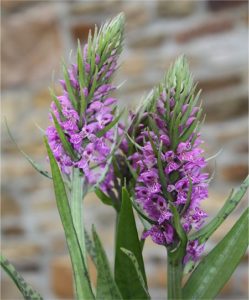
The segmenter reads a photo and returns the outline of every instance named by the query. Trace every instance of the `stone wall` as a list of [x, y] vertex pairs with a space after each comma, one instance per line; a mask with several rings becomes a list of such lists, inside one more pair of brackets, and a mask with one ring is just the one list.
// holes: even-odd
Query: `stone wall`
[[[212, 0], [194, 1], [190, 0], [176, 1], [28, 1], [21, 0], [16, 1], [1, 1], [2, 11], [2, 86], [3, 114], [6, 118], [19, 146], [41, 163], [48, 167], [40, 129], [48, 125], [48, 111], [51, 100], [47, 88], [60, 77], [61, 73], [59, 66], [62, 55], [68, 60], [69, 51], [73, 49], [71, 62], [74, 58], [77, 38], [84, 42], [89, 29], [121, 11], [125, 12], [127, 21], [125, 39], [125, 50], [121, 60], [121, 67], [115, 81], [119, 83], [125, 81], [119, 91], [120, 101], [130, 105], [139, 100], [160, 80], [172, 61], [183, 52], [187, 57], [194, 75], [203, 91], [202, 97], [206, 115], [206, 122], [202, 130], [208, 157], [222, 151], [209, 165], [210, 174], [215, 170], [214, 180], [211, 185], [209, 198], [204, 205], [208, 211], [212, 215], [220, 208], [232, 187], [236, 187], [247, 174], [248, 166], [247, 122], [248, 80], [248, 24], [247, 1], [216, 1]], [[62, 229], [56, 208], [51, 182], [37, 174], [17, 150], [2, 126], [2, 190], [1, 205], [2, 235], [2, 250], [30, 282], [43, 294], [45, 299], [72, 298], [72, 287], [71, 274]], [[94, 195], [89, 195], [86, 201], [85, 221], [88, 228], [95, 221], [110, 258], [112, 258], [114, 213], [99, 202]], [[164, 250], [147, 240], [145, 250], [145, 258], [153, 299], [164, 299], [165, 269]], [[248, 295], [246, 256], [221, 294], [220, 298], [246, 299]], [[2, 280], [2, 299], [21, 299], [9, 279], [3, 273]], [[237, 218], [235, 212], [216, 233], [207, 246], [209, 250], [231, 227]], [[245, 200], [239, 207], [239, 212], [247, 205]], [[95, 271], [91, 265], [91, 276], [95, 277]]]

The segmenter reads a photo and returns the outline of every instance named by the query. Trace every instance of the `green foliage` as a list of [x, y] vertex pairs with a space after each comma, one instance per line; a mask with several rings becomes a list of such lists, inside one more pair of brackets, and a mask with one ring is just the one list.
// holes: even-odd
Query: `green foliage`
[[183, 299], [213, 299], [218, 293], [228, 280], [239, 263], [248, 246], [248, 232], [249, 210], [248, 207], [239, 219], [229, 232], [223, 239], [199, 264], [183, 288]]
[[123, 252], [121, 248], [124, 248], [133, 253], [137, 261], [144, 280], [146, 287], [147, 283], [145, 273], [143, 260], [141, 252], [141, 248], [133, 212], [130, 198], [126, 188], [123, 187], [122, 192], [122, 201], [121, 210], [118, 219], [116, 238], [115, 268], [115, 280], [124, 299], [148, 299], [148, 294], [145, 290], [138, 275], [133, 263], [127, 255]]
[[[103, 67], [104, 63], [107, 63], [107, 70], [112, 61], [107, 62], [107, 58], [111, 56], [114, 51], [117, 55], [121, 53], [122, 49], [124, 26], [124, 15], [121, 13], [111, 20], [106, 22], [98, 31], [96, 26], [93, 35], [89, 33], [88, 39], [87, 56], [86, 61], [91, 67], [90, 72], [86, 73], [82, 66], [80, 64], [80, 69], [84, 73], [79, 75], [80, 83], [91, 88], [88, 96], [87, 96], [85, 100], [87, 103], [90, 101], [95, 89], [105, 83], [109, 83], [111, 79], [110, 77], [108, 80], [105, 77], [105, 72], [97, 79], [97, 74], [99, 70]], [[100, 57], [100, 61], [98, 65], [95, 64], [95, 57], [97, 53]], [[78, 59], [82, 58], [81, 57], [80, 49], [78, 49]], [[92, 78], [94, 79], [90, 85]]]
[[73, 106], [77, 111], [78, 108], [78, 103], [76, 98], [74, 89], [71, 84], [67, 68], [65, 64], [63, 64], [63, 72], [66, 86], [67, 90], [67, 91], [69, 95], [70, 100]]
[[97, 265], [97, 256], [95, 246], [90, 236], [86, 230], [84, 230], [85, 240], [86, 248], [87, 252], [95, 265], [96, 267]]
[[96, 299], [103, 300], [103, 299], [107, 300], [111, 300], [122, 299], [122, 297], [120, 293], [116, 284], [113, 279], [107, 257], [101, 243], [99, 238], [94, 228], [93, 229], [93, 237], [96, 253], [97, 273], [98, 271], [97, 277], [96, 298]]
[[[118, 55], [119, 54], [120, 54], [122, 50], [123, 41], [124, 29], [124, 24], [125, 18], [123, 13], [121, 13], [118, 15], [113, 19], [107, 22], [100, 28], [98, 36], [98, 44], [96, 41], [97, 49], [97, 53], [101, 54], [101, 59], [100, 66], [104, 63], [109, 53], [114, 49], [116, 49]], [[90, 54], [89, 57], [91, 56]]]
[[40, 165], [36, 162], [27, 154], [19, 147], [14, 138], [7, 123], [7, 121], [8, 120], [4, 119], [4, 123], [6, 127], [8, 134], [10, 138], [15, 145], [16, 147], [19, 151], [27, 160], [32, 166], [32, 167], [42, 175], [47, 178], [52, 179], [52, 178], [48, 171], [44, 170], [43, 169]]
[[197, 232], [190, 236], [190, 239], [193, 240], [198, 239], [200, 244], [201, 244], [207, 241], [208, 239], [213, 233], [224, 221], [231, 213], [237, 206], [245, 194], [248, 188], [249, 184], [249, 177], [247, 177], [244, 181], [236, 190], [232, 190], [232, 191], [227, 200], [221, 209], [218, 213], [210, 222]]
[[184, 230], [180, 221], [180, 216], [178, 212], [176, 207], [172, 204], [170, 202], [170, 209], [173, 214], [173, 223], [174, 229], [175, 229], [178, 236], [179, 242], [178, 244], [168, 249], [168, 252], [169, 260], [175, 263], [176, 262], [181, 262], [185, 254], [185, 251], [187, 243], [187, 236], [185, 231]]
[[86, 266], [77, 235], [74, 226], [69, 204], [63, 180], [57, 163], [46, 139], [45, 138], [45, 143], [49, 157], [53, 180], [55, 194], [57, 206], [60, 216], [64, 230], [71, 259], [73, 269], [75, 284], [76, 289], [77, 299], [94, 299], [89, 278], [87, 271]]
[[70, 200], [71, 212], [74, 226], [83, 256], [85, 261], [86, 261], [86, 255], [85, 242], [83, 226], [84, 219], [83, 216], [83, 183], [84, 181], [82, 172], [77, 168], [73, 168], [72, 172], [71, 187], [71, 192], [70, 194], [71, 198]]
[[[142, 254], [144, 242], [139, 240], [133, 209], [137, 211], [146, 231], [159, 222], [150, 219], [136, 202], [134, 189], [140, 169], [134, 170], [128, 160], [119, 160], [120, 154], [116, 152], [124, 136], [119, 136], [118, 125], [124, 111], [119, 113], [116, 106], [112, 112], [114, 120], [96, 134], [98, 138], [103, 137], [110, 129], [114, 128], [113, 143], [98, 182], [92, 186], [85, 181], [81, 170], [74, 167], [71, 175], [62, 177], [56, 160], [45, 137], [45, 143], [49, 157], [52, 175], [45, 171], [23, 151], [17, 145], [6, 123], [8, 133], [19, 150], [38, 172], [53, 180], [56, 202], [64, 230], [72, 265], [77, 300], [95, 299], [88, 273], [86, 253], [88, 253], [97, 269], [96, 300], [136, 299], [150, 299]], [[224, 205], [215, 217], [200, 230], [188, 236], [182, 226], [181, 218], [188, 209], [190, 204], [193, 185], [191, 179], [185, 205], [177, 209], [172, 194], [168, 192], [167, 187], [170, 183], [175, 183], [180, 176], [178, 171], [172, 172], [169, 176], [165, 176], [165, 163], [161, 154], [166, 146], [156, 144], [150, 133], [151, 130], [159, 137], [159, 130], [154, 117], [154, 113], [159, 113], [156, 108], [158, 98], [165, 96], [165, 116], [160, 116], [167, 124], [168, 133], [171, 143], [169, 149], [175, 151], [180, 142], [185, 142], [193, 135], [191, 143], [194, 143], [203, 120], [201, 104], [199, 104], [200, 92], [194, 84], [186, 59], [181, 55], [169, 69], [163, 80], [148, 96], [138, 109], [129, 127], [124, 129], [128, 144], [128, 156], [136, 150], [142, 150], [136, 139], [139, 129], [139, 125], [143, 124], [148, 133], [148, 139], [155, 155], [163, 195], [173, 216], [170, 222], [174, 229], [174, 243], [167, 245], [168, 260], [168, 299], [213, 299], [218, 293], [230, 277], [244, 254], [248, 245], [248, 228], [249, 208], [245, 211], [230, 231], [223, 239], [198, 265], [182, 289], [183, 260], [188, 241], [198, 240], [199, 244], [204, 244], [214, 232], [237, 206], [249, 186], [248, 176], [238, 189], [232, 192]], [[110, 82], [111, 78], [106, 79], [106, 73], [112, 63], [112, 56], [118, 55], [122, 50], [124, 26], [124, 15], [120, 13], [117, 17], [107, 22], [98, 30], [96, 26], [93, 33], [89, 33], [87, 46], [83, 57], [80, 43], [78, 40], [77, 57], [79, 91], [74, 87], [70, 79], [70, 71], [63, 63], [63, 73], [67, 92], [72, 105], [81, 117], [78, 124], [80, 132], [84, 120], [89, 120], [85, 114], [86, 109], [99, 87]], [[91, 238], [84, 228], [82, 202], [84, 195], [90, 191], [94, 191], [102, 203], [113, 207], [117, 214], [115, 245], [115, 263], [113, 276], [106, 254], [97, 233], [93, 226]], [[43, 300], [40, 295], [28, 285], [7, 259], [1, 256], [0, 261], [3, 268], [12, 279], [26, 300]], [[51, 113], [56, 130], [65, 151], [76, 162], [79, 158], [68, 138], [68, 133], [64, 131], [55, 115]], [[100, 187], [112, 164], [115, 176], [114, 181], [115, 191], [103, 192]], [[54, 91], [50, 90], [51, 96], [59, 114], [60, 120], [64, 121], [61, 104]], [[194, 110], [198, 110], [190, 126], [185, 125]], [[91, 170], [102, 165], [93, 162], [90, 166]], [[170, 107], [171, 96], [176, 104]], [[90, 141], [84, 138], [83, 145], [87, 145]]]
[[96, 136], [100, 138], [101, 137], [116, 125], [120, 119], [124, 111], [122, 111], [116, 118], [101, 130], [100, 131], [96, 133]]
[[69, 142], [67, 138], [58, 121], [53, 113], [51, 112], [54, 123], [56, 129], [62, 144], [64, 149], [68, 155], [70, 155], [72, 159], [76, 160], [77, 158], [77, 157], [70, 142]]
[[61, 119], [64, 120], [65, 120], [65, 118], [62, 112], [62, 109], [61, 104], [54, 92], [50, 87], [49, 89], [50, 93], [53, 100], [59, 113]]
[[16, 270], [14, 266], [2, 255], [0, 257], [0, 262], [2, 267], [10, 277], [16, 285], [19, 290], [22, 294], [25, 300], [43, 300], [42, 296], [29, 285], [24, 279]]
[[134, 254], [130, 251], [124, 248], [121, 248], [121, 249], [129, 258], [133, 264], [134, 267], [137, 273], [137, 276], [140, 281], [140, 283], [148, 297], [149, 299], [150, 297], [150, 295], [148, 294], [146, 282], [145, 283], [144, 278], [139, 266], [137, 259]]
[[102, 202], [102, 203], [106, 205], [113, 206], [113, 202], [111, 198], [103, 192], [100, 188], [96, 187], [95, 189], [95, 193]]

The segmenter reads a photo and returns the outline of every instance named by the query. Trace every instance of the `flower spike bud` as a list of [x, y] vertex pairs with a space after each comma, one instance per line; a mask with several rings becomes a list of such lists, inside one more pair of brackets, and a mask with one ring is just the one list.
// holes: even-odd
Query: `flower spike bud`
[[196, 242], [186, 245], [186, 235], [193, 229], [200, 229], [207, 215], [200, 207], [200, 202], [208, 197], [208, 174], [203, 172], [206, 162], [203, 156], [203, 151], [199, 146], [202, 142], [200, 138], [199, 127], [203, 111], [198, 103], [200, 93], [196, 89], [186, 60], [182, 55], [170, 68], [162, 82], [150, 93], [145, 102], [144, 109], [133, 116], [132, 124], [129, 130], [130, 137], [133, 141], [132, 150], [128, 154], [129, 161], [134, 170], [140, 169], [135, 187], [135, 199], [148, 217], [156, 223], [144, 234], [144, 238], [151, 236], [154, 242], [171, 248], [178, 244], [179, 240], [187, 252], [185, 261], [198, 258], [202, 249]]
[[[117, 123], [120, 117], [117, 107], [117, 99], [110, 96], [110, 93], [117, 88], [112, 84], [111, 79], [117, 67], [119, 54], [121, 53], [122, 49], [124, 25], [124, 16], [121, 14], [107, 22], [98, 30], [96, 26], [93, 34], [89, 33], [88, 42], [83, 48], [78, 40], [77, 56], [76, 63], [72, 64], [69, 68], [63, 62], [63, 71], [64, 79], [60, 80], [63, 90], [62, 95], [58, 96], [51, 90], [52, 101], [50, 118], [52, 125], [48, 127], [46, 132], [49, 144], [57, 161], [63, 173], [70, 175], [74, 167], [80, 169], [85, 179], [86, 184], [93, 185], [98, 181], [106, 167], [107, 159], [110, 155], [112, 151], [112, 147], [116, 142], [115, 140], [117, 128]], [[103, 183], [103, 189], [112, 184], [112, 170], [111, 167]]]

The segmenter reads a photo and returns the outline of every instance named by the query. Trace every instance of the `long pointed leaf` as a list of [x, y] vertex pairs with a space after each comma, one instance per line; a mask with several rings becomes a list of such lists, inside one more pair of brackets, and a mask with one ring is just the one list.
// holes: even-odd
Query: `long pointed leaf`
[[2, 267], [10, 277], [16, 285], [19, 290], [22, 294], [25, 300], [41, 300], [43, 299], [41, 295], [32, 288], [16, 270], [14, 266], [2, 255], [0, 255], [0, 262]]
[[103, 299], [107, 300], [111, 300], [122, 299], [122, 297], [114, 280], [112, 276], [109, 264], [105, 253], [99, 238], [96, 232], [93, 227], [93, 237], [96, 251], [97, 259], [97, 269], [98, 273], [97, 278], [96, 299], [103, 300]]
[[73, 159], [77, 159], [77, 157], [74, 151], [72, 146], [69, 142], [59, 123], [54, 114], [52, 113], [51, 113], [54, 123], [56, 129], [62, 143], [64, 149]]
[[130, 251], [124, 248], [121, 248], [121, 249], [129, 258], [133, 264], [134, 267], [137, 273], [137, 277], [138, 277], [143, 288], [145, 292], [148, 296], [149, 297], [150, 297], [147, 290], [146, 284], [145, 282], [141, 271], [137, 260], [134, 254]]
[[62, 110], [61, 104], [58, 99], [53, 90], [49, 88], [50, 94], [53, 99], [54, 102], [59, 113], [61, 119], [64, 120], [65, 120], [65, 116], [63, 115]]
[[78, 74], [79, 78], [79, 82], [82, 89], [85, 85], [86, 86], [84, 75], [85, 75], [84, 72], [85, 72], [83, 62], [81, 46], [79, 38], [78, 40], [77, 57], [78, 70], [79, 76]]
[[8, 120], [4, 119], [4, 122], [9, 136], [12, 141], [15, 145], [16, 147], [19, 151], [27, 160], [32, 166], [32, 167], [42, 175], [50, 179], [52, 179], [52, 177], [49, 173], [49, 172], [45, 170], [37, 163], [27, 154], [19, 147], [13, 136], [7, 123], [7, 121]]
[[146, 284], [146, 279], [143, 260], [142, 255], [142, 251], [139, 240], [135, 221], [130, 198], [127, 191], [124, 187], [122, 190], [122, 204], [117, 227], [116, 238], [115, 268], [115, 279], [124, 299], [148, 299], [148, 296], [143, 287], [137, 275], [137, 273], [130, 259], [125, 254], [120, 248], [124, 248], [132, 252], [135, 256], [138, 262], [143, 277]]
[[63, 63], [63, 72], [66, 86], [67, 90], [67, 91], [69, 95], [70, 100], [76, 110], [77, 110], [77, 104], [78, 106], [77, 100], [74, 93], [74, 89], [71, 84], [68, 71], [66, 67], [65, 63]]
[[118, 122], [123, 113], [123, 110], [116, 118], [101, 130], [100, 131], [96, 133], [96, 136], [100, 138], [101, 137], [108, 131], [115, 126]]
[[218, 293], [228, 280], [230, 278], [236, 267], [239, 263], [247, 248], [248, 244], [248, 231], [249, 211], [248, 207], [239, 219], [229, 232], [223, 239], [200, 263], [190, 277], [183, 289], [184, 299], [213, 299]]
[[101, 200], [103, 204], [111, 206], [113, 206], [113, 202], [110, 197], [103, 192], [100, 188], [96, 187], [95, 188], [95, 193], [100, 200]]
[[97, 265], [97, 256], [95, 246], [90, 236], [86, 230], [84, 231], [85, 237], [85, 241], [87, 253], [88, 253], [92, 260], [96, 267]]
[[77, 236], [74, 226], [69, 204], [65, 188], [61, 174], [57, 163], [46, 139], [45, 138], [45, 143], [50, 161], [51, 168], [54, 186], [54, 190], [58, 209], [65, 234], [67, 242], [73, 268], [76, 292], [79, 299], [94, 299], [86, 266]]
[[223, 206], [216, 216], [205, 226], [197, 232], [192, 235], [191, 235], [190, 239], [193, 240], [198, 239], [200, 244], [203, 243], [208, 240], [208, 239], [213, 233], [224, 221], [229, 215], [237, 206], [245, 194], [249, 185], [249, 177], [247, 177], [244, 181], [240, 186], [240, 187], [233, 192], [232, 192]]
[[171, 195], [167, 190], [167, 184], [165, 175], [163, 170], [163, 166], [161, 157], [162, 149], [162, 144], [161, 142], [159, 149], [157, 157], [157, 163], [159, 175], [160, 180], [162, 184], [162, 188], [164, 197], [170, 201], [171, 201], [172, 203], [173, 199]]
[[85, 262], [86, 260], [86, 251], [84, 234], [83, 223], [84, 225], [83, 212], [83, 176], [78, 168], [73, 168], [72, 175], [71, 201], [70, 205], [71, 207], [71, 212], [75, 230], [77, 234], [78, 239]]

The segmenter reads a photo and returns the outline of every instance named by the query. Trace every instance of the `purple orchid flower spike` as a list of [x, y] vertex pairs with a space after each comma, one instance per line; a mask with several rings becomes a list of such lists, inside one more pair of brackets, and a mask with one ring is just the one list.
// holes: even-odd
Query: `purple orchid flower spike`
[[[111, 83], [111, 79], [117, 67], [117, 61], [122, 48], [123, 30], [124, 16], [121, 14], [113, 20], [104, 24], [98, 33], [96, 28], [94, 35], [89, 34], [88, 43], [84, 46], [83, 55], [79, 43], [77, 54], [77, 64], [72, 64], [68, 69], [64, 66], [63, 70], [64, 74], [64, 79], [60, 81], [63, 91], [62, 95], [57, 96], [52, 92], [53, 101], [51, 105], [51, 114], [50, 118], [53, 124], [46, 129], [49, 144], [58, 163], [63, 173], [69, 175], [71, 174], [73, 168], [78, 168], [83, 175], [86, 184], [91, 186], [97, 183], [106, 168], [107, 160], [112, 151], [112, 145], [115, 144], [115, 129], [117, 122], [117, 99], [113, 98], [110, 93], [117, 88]], [[103, 190], [107, 189], [111, 185], [111, 181], [113, 171], [109, 169], [110, 174], [103, 180], [102, 185]]]
[[[198, 104], [199, 93], [196, 95], [191, 76], [185, 59], [181, 56], [170, 69], [164, 81], [152, 93], [145, 104], [146, 109], [140, 114], [139, 119], [135, 114], [129, 132], [134, 141], [133, 149], [129, 156], [129, 160], [134, 170], [139, 170], [135, 187], [134, 199], [152, 222], [152, 227], [144, 233], [143, 238], [150, 236], [155, 243], [172, 247], [180, 241], [176, 230], [172, 205], [175, 209], [180, 218], [180, 224], [186, 235], [193, 229], [199, 229], [205, 221], [207, 215], [200, 207], [200, 202], [208, 197], [208, 175], [204, 170], [206, 163], [201, 146], [202, 142], [199, 131], [199, 127], [202, 109]], [[192, 242], [185, 246], [186, 253], [184, 260], [185, 264], [188, 260], [197, 260], [205, 247], [198, 245], [197, 241]], [[136, 122], [140, 125], [135, 126]]]

